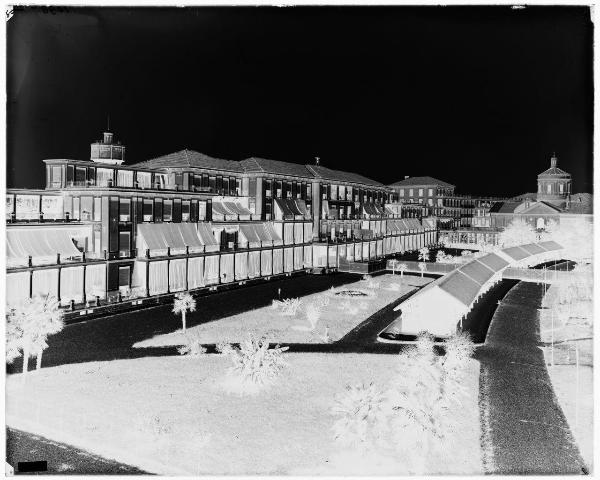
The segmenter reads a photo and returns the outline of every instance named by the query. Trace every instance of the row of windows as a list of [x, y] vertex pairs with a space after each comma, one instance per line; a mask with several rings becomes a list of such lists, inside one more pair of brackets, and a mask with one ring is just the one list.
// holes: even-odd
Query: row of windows
[[[168, 189], [173, 190], [196, 191], [203, 191], [227, 195], [234, 195], [241, 196], [241, 179], [231, 176], [185, 173], [165, 174], [99, 167], [85, 167], [70, 165], [66, 165], [66, 175], [64, 179], [65, 169], [64, 165], [53, 165], [48, 167], [48, 185], [52, 188], [61, 188], [65, 186], [84, 186]], [[388, 193], [379, 191], [369, 191], [350, 186], [331, 184], [322, 184], [321, 189], [323, 199], [362, 202], [387, 201]], [[287, 198], [310, 199], [312, 195], [312, 184], [307, 182], [266, 179], [264, 186], [264, 197], [269, 198]]]
[[[45, 220], [65, 220], [67, 213], [72, 220], [102, 221], [102, 201], [101, 197], [81, 196], [65, 196], [13, 195], [8, 194], [6, 198], [6, 212], [9, 219], [14, 212], [16, 220], [26, 220], [39, 219], [41, 213]], [[173, 221], [175, 215], [176, 221], [181, 215], [181, 221], [202, 221], [206, 219], [207, 204], [205, 201], [155, 198], [141, 200], [138, 212], [142, 218], [138, 221], [161, 221], [168, 222]], [[119, 221], [131, 221], [132, 212], [132, 200], [128, 198], [120, 198], [118, 211]]]
[[52, 188], [59, 188], [73, 186], [119, 187], [149, 189], [161, 189], [195, 191], [208, 191], [225, 195], [241, 195], [241, 179], [234, 177], [219, 175], [177, 173], [173, 174], [142, 172], [128, 170], [98, 167], [83, 167], [71, 165], [66, 165], [66, 177], [63, 178], [64, 169], [62, 165], [53, 165], [48, 167], [48, 185]]
[[[407, 195], [411, 197], [415, 196], [415, 192], [417, 192], [419, 197], [423, 197], [425, 192], [425, 188], [421, 188], [415, 189], [411, 188], [409, 189], [399, 189], [399, 197], [403, 197]], [[434, 189], [432, 188], [428, 188], [427, 191], [427, 196], [431, 197], [434, 196]]]

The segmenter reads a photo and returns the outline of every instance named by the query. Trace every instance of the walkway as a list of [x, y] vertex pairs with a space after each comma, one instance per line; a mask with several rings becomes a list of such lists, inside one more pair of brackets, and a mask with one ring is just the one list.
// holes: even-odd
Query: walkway
[[[39, 474], [63, 474], [94, 475], [107, 474], [114, 475], [143, 474], [147, 473], [134, 467], [122, 464], [112, 460], [105, 459], [89, 452], [35, 435], [17, 430], [6, 428], [7, 453], [6, 461], [14, 468], [14, 473], [30, 475]], [[46, 471], [25, 470], [35, 466], [30, 464], [20, 465], [24, 471], [19, 472], [19, 462], [46, 462]]]
[[489, 329], [485, 345], [478, 349], [476, 357], [481, 363], [480, 384], [480, 406], [482, 425], [482, 442], [487, 454], [485, 461], [486, 472], [496, 474], [585, 474], [584, 465], [565, 418], [554, 394], [542, 352], [539, 347], [539, 323], [537, 310], [540, 306], [544, 287], [533, 283], [521, 282], [510, 291], [496, 311]]

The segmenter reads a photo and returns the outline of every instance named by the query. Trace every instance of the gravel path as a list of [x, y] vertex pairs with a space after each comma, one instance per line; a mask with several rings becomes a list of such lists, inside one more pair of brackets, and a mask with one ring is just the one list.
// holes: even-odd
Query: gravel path
[[482, 425], [482, 441], [486, 453], [486, 472], [496, 474], [579, 474], [587, 472], [565, 418], [554, 394], [542, 352], [539, 347], [539, 323], [537, 310], [540, 306], [544, 287], [534, 283], [521, 282], [509, 292], [498, 308], [492, 320], [485, 345], [478, 350], [476, 358], [481, 362], [480, 387], [480, 406]]

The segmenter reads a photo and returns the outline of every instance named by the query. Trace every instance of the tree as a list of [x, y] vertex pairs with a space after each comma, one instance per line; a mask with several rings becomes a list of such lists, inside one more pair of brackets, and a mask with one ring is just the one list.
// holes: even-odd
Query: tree
[[429, 261], [430, 257], [430, 251], [428, 247], [424, 247], [420, 249], [418, 255], [418, 259], [423, 262], [428, 261]]
[[404, 272], [408, 269], [408, 265], [405, 263], [400, 263], [397, 267], [397, 268], [401, 275], [401, 281], [403, 280], [403, 276]]
[[424, 271], [425, 271], [427, 267], [425, 262], [420, 262], [418, 266], [421, 272], [421, 277], [423, 277]]
[[189, 292], [182, 292], [175, 295], [174, 303], [173, 307], [172, 312], [176, 314], [181, 314], [182, 318], [182, 329], [185, 334], [186, 330], [186, 315], [187, 311], [194, 312], [196, 309], [196, 301]]
[[22, 351], [23, 359], [23, 381], [28, 370], [28, 360], [31, 355], [36, 356], [36, 371], [41, 368], [43, 351], [48, 347], [47, 340], [48, 336], [59, 332], [64, 328], [63, 312], [59, 307], [59, 301], [55, 298], [48, 295], [43, 297], [38, 296], [27, 300], [8, 314], [7, 331], [7, 362], [12, 362]]
[[499, 244], [503, 247], [509, 247], [537, 242], [537, 234], [531, 225], [521, 218], [516, 218], [499, 234]]
[[399, 261], [396, 259], [392, 259], [391, 261], [390, 259], [390, 265], [392, 266], [392, 270], [394, 276], [396, 268], [398, 265]]

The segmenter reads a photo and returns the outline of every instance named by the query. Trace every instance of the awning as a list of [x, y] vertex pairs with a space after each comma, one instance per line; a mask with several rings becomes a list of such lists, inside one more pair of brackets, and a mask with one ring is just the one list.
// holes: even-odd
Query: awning
[[221, 202], [213, 201], [212, 204], [212, 214], [225, 217], [227, 215], [232, 215], [225, 208], [223, 204]]
[[201, 223], [197, 223], [197, 227], [198, 235], [204, 245], [209, 246], [219, 246], [219, 244], [212, 233], [212, 227], [210, 223], [205, 223], [199, 222]]
[[385, 209], [385, 214], [389, 216], [391, 215], [395, 215], [395, 213], [390, 209], [386, 206]]
[[272, 224], [270, 223], [263, 223], [265, 224], [261, 224], [266, 232], [266, 233], [271, 241], [275, 242], [282, 242], [281, 238], [275, 230]]
[[249, 210], [245, 207], [235, 202], [223, 202], [223, 207], [224, 205], [225, 209], [229, 210], [231, 214], [242, 216], [250, 216], [251, 214], [250, 210]]
[[290, 210], [294, 215], [303, 216], [304, 214], [299, 208], [296, 202], [292, 199], [286, 199], [284, 200]]
[[7, 257], [12, 258], [43, 257], [54, 257], [59, 254], [64, 257], [77, 256], [83, 255], [75, 246], [68, 232], [60, 229], [44, 228], [43, 233], [38, 229], [12, 229], [7, 229]]
[[249, 243], [260, 243], [261, 241], [257, 232], [253, 225], [240, 225], [240, 231]]
[[295, 202], [299, 211], [300, 211], [302, 215], [306, 217], [310, 217], [311, 215], [307, 208], [305, 200], [300, 199], [296, 199]]
[[[275, 198], [276, 205], [278, 206], [282, 213], [283, 218], [284, 217], [291, 217], [293, 218], [296, 214], [291, 208], [290, 207], [290, 203], [285, 199], [283, 199]], [[300, 213], [296, 213], [299, 215], [301, 215]]]

